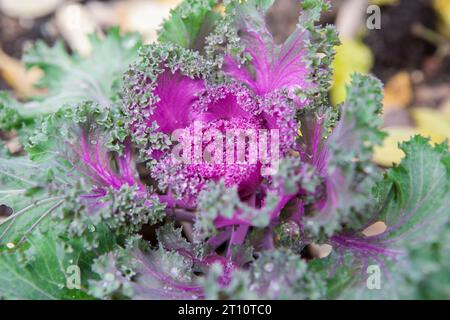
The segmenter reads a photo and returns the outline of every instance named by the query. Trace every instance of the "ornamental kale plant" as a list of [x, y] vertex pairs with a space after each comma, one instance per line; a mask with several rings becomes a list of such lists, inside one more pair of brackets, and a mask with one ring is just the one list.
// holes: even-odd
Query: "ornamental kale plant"
[[[283, 44], [275, 41], [267, 25], [266, 14], [274, 0], [219, 1], [213, 0], [185, 0], [162, 25], [156, 44], [142, 45], [137, 35], [122, 35], [114, 28], [103, 38], [92, 36], [93, 53], [87, 58], [67, 54], [62, 43], [51, 47], [39, 42], [24, 58], [28, 66], [38, 66], [46, 73], [39, 85], [48, 89], [47, 95], [22, 104], [4, 93], [0, 97], [0, 130], [17, 132], [27, 153], [16, 157], [0, 151], [0, 202], [3, 215], [0, 221], [0, 297], [7, 299], [273, 299], [446, 298], [450, 297], [449, 186], [450, 159], [448, 144], [431, 145], [426, 137], [417, 136], [400, 146], [406, 155], [401, 163], [386, 171], [371, 163], [373, 149], [385, 139], [381, 127], [382, 84], [370, 76], [355, 74], [347, 90], [347, 102], [333, 108], [327, 98], [332, 74], [331, 65], [338, 40], [334, 27], [317, 24], [322, 11], [330, 8], [322, 0], [303, 0], [297, 27]], [[375, 223], [387, 226], [376, 234], [368, 232]], [[332, 249], [328, 255], [317, 249]]]

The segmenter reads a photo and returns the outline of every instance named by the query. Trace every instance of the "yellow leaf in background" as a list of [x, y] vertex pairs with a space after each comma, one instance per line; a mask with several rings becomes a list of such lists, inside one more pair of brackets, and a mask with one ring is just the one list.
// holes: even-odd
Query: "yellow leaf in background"
[[23, 98], [34, 96], [42, 95], [44, 91], [34, 87], [34, 85], [39, 79], [42, 75], [42, 71], [40, 69], [34, 68], [27, 70], [23, 64], [19, 61], [9, 56], [0, 49], [0, 75], [13, 90], [14, 90], [18, 97]]
[[226, 9], [224, 4], [222, 3], [220, 3], [216, 5], [213, 9], [214, 12], [217, 12], [221, 14], [222, 16], [226, 14], [225, 13]]
[[434, 0], [433, 2], [433, 6], [435, 10], [440, 16], [443, 23], [442, 27], [442, 32], [445, 34], [449, 35], [450, 33], [450, 1], [448, 0]]
[[360, 41], [346, 39], [348, 40], [343, 40], [342, 44], [336, 48], [337, 53], [333, 65], [334, 73], [333, 86], [331, 90], [331, 100], [335, 105], [344, 101], [346, 97], [346, 85], [350, 84], [351, 76], [354, 73], [368, 73], [372, 67], [374, 58], [369, 48]]
[[404, 155], [403, 151], [398, 148], [398, 144], [402, 142], [410, 140], [410, 138], [420, 133], [419, 131], [413, 128], [409, 127], [391, 127], [383, 130], [388, 133], [388, 137], [384, 141], [382, 146], [375, 147], [374, 151], [374, 155], [373, 159], [376, 164], [386, 167], [391, 167], [394, 163], [397, 164], [403, 159]]
[[416, 108], [411, 111], [411, 114], [416, 124], [416, 128], [408, 127], [391, 127], [384, 129], [388, 134], [388, 136], [380, 147], [375, 147], [373, 160], [377, 164], [388, 168], [394, 164], [398, 164], [404, 156], [404, 153], [398, 148], [398, 144], [408, 140], [415, 135], [421, 134], [426, 137], [430, 137], [433, 143], [441, 143], [446, 139], [450, 139], [450, 117], [443, 112], [427, 108]]
[[441, 143], [446, 139], [450, 139], [450, 122], [443, 112], [427, 108], [416, 108], [411, 111], [411, 115], [416, 123], [418, 130], [423, 136], [430, 137], [434, 143]]
[[389, 80], [385, 86], [384, 93], [384, 100], [383, 102], [385, 111], [386, 110], [397, 108], [405, 108], [412, 102], [413, 98], [413, 91], [411, 78], [409, 72], [399, 72]]
[[450, 100], [445, 103], [444, 104], [441, 108], [442, 109], [440, 109], [442, 113], [446, 116], [447, 120], [450, 121]]
[[389, 5], [396, 4], [400, 1], [398, 0], [370, 0], [370, 3], [376, 5], [382, 6], [385, 5]]

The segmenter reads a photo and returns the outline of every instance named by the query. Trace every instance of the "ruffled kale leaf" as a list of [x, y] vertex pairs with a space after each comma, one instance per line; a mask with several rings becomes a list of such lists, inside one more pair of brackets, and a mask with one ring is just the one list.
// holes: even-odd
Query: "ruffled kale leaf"
[[[104, 152], [109, 151], [116, 151], [121, 152], [125, 149], [123, 145], [127, 135], [125, 129], [123, 129], [121, 117], [120, 113], [110, 110], [105, 110], [98, 104], [94, 102], [83, 102], [68, 106], [64, 106], [57, 112], [46, 117], [30, 137], [26, 146], [26, 150], [31, 160], [38, 163], [43, 163], [55, 159], [60, 159], [67, 158], [64, 153], [81, 153], [87, 151], [91, 148], [97, 146], [98, 148], [102, 147]], [[88, 155], [84, 155], [87, 161]], [[67, 162], [71, 162], [69, 158]]]
[[258, 210], [247, 205], [240, 200], [236, 188], [227, 188], [222, 181], [218, 183], [211, 183], [209, 188], [200, 194], [198, 209], [199, 215], [196, 222], [197, 222], [198, 231], [202, 230], [208, 234], [207, 230], [211, 231], [214, 230], [214, 226], [219, 227], [229, 226], [241, 223], [260, 227], [261, 228], [266, 227], [270, 221], [270, 215], [274, 210], [278, 202], [276, 195], [269, 195], [267, 201], [266, 206]]
[[197, 277], [194, 273], [196, 264], [202, 264], [207, 263], [196, 256], [193, 248], [181, 236], [180, 231], [168, 225], [159, 231], [158, 237], [162, 240], [159, 248], [151, 248], [145, 241], [138, 239], [131, 240], [126, 247], [116, 250], [101, 257], [94, 263], [94, 270], [101, 276], [100, 280], [92, 281], [90, 285], [90, 293], [98, 298], [109, 299], [119, 298], [134, 299], [198, 299], [203, 297], [202, 287], [196, 284]]
[[[311, 39], [311, 34], [307, 28], [307, 22], [312, 22], [318, 19], [321, 15], [311, 13], [322, 7], [319, 2], [313, 6], [306, 6], [300, 17], [300, 22], [295, 30], [284, 43], [280, 45], [276, 44], [274, 39], [267, 26], [265, 19], [266, 13], [274, 1], [265, 1], [251, 0], [243, 2], [231, 2], [228, 10], [234, 13], [235, 19], [233, 24], [240, 39], [240, 43], [244, 48], [244, 55], [250, 62], [245, 65], [241, 65], [241, 59], [226, 55], [224, 61], [224, 69], [225, 73], [246, 84], [258, 94], [262, 96], [280, 89], [286, 89], [294, 96], [298, 90], [305, 91], [312, 86], [309, 82], [311, 69], [308, 64], [308, 44]], [[298, 99], [299, 104], [305, 105], [305, 100]]]
[[[48, 47], [44, 42], [39, 42], [24, 56], [24, 61], [28, 67], [38, 67], [44, 71], [44, 75], [37, 86], [48, 89], [48, 93], [42, 97], [37, 97], [31, 101], [23, 104], [14, 102], [4, 105], [0, 110], [16, 110], [16, 115], [9, 111], [4, 115], [5, 111], [0, 112], [0, 124], [6, 122], [8, 116], [9, 127], [20, 120], [34, 122], [38, 116], [55, 112], [65, 105], [75, 104], [85, 101], [94, 101], [104, 108], [110, 108], [117, 104], [117, 96], [121, 86], [122, 76], [128, 65], [135, 60], [138, 49], [141, 45], [139, 36], [132, 34], [121, 36], [118, 29], [111, 29], [103, 39], [95, 35], [91, 36], [92, 48], [92, 54], [88, 57], [82, 57], [76, 54], [69, 55], [62, 42], [58, 42], [52, 47]], [[12, 114], [16, 121], [10, 122]], [[3, 125], [0, 129], [9, 129]]]
[[[379, 201], [378, 213], [373, 217], [370, 223], [352, 231], [332, 236], [330, 242], [334, 250], [329, 258], [316, 262], [329, 278], [329, 296], [339, 296], [348, 286], [355, 285], [359, 289], [351, 289], [346, 292], [346, 296], [359, 297], [411, 297], [410, 293], [403, 292], [400, 289], [411, 276], [423, 279], [427, 269], [418, 270], [424, 267], [423, 257], [434, 253], [432, 248], [438, 246], [437, 264], [443, 259], [441, 255], [449, 249], [445, 246], [439, 247], [443, 244], [433, 244], [446, 237], [449, 220], [448, 209], [450, 196], [449, 185], [449, 155], [447, 143], [432, 147], [427, 139], [417, 136], [400, 146], [406, 155], [401, 164], [388, 171], [383, 182], [378, 185], [376, 193]], [[369, 290], [364, 282], [369, 280], [368, 269], [372, 266], [381, 271], [381, 290]], [[377, 221], [384, 221], [388, 228], [381, 234], [367, 237], [361, 233], [367, 226]], [[441, 274], [439, 268], [436, 273]]]
[[118, 28], [110, 30], [103, 39], [95, 35], [91, 36], [92, 53], [88, 58], [83, 58], [75, 54], [70, 56], [64, 48], [63, 44], [59, 42], [53, 47], [47, 47], [43, 42], [37, 42], [34, 48], [28, 52], [24, 58], [25, 63], [29, 66], [36, 66], [42, 69], [45, 74], [38, 85], [49, 90], [48, 94], [42, 101], [34, 102], [25, 105], [23, 110], [28, 114], [38, 114], [56, 112], [62, 105], [77, 103], [84, 101], [94, 101], [104, 108], [111, 108], [119, 90], [123, 73], [126, 69], [135, 59], [141, 43], [139, 36], [135, 34], [120, 35]]
[[[132, 138], [139, 148], [142, 158], [147, 161], [154, 151], [167, 151], [171, 143], [169, 133], [171, 129], [177, 129], [171, 123], [179, 123], [179, 127], [187, 121], [182, 117], [189, 114], [187, 106], [193, 102], [198, 90], [202, 88], [202, 79], [210, 76], [212, 72], [212, 64], [197, 52], [184, 48], [172, 43], [166, 43], [144, 46], [140, 49], [137, 61], [125, 72], [123, 117], [132, 134]], [[162, 125], [163, 131], [155, 120], [156, 118], [161, 119], [166, 125]], [[160, 106], [156, 116], [153, 112]]]
[[218, 277], [218, 282], [226, 286], [232, 281], [231, 274], [237, 265], [219, 255], [203, 244], [197, 244], [189, 242], [183, 237], [181, 228], [176, 229], [172, 223], [168, 223], [157, 230], [158, 246], [153, 248], [146, 242], [139, 238], [130, 239], [125, 247], [100, 257], [94, 264], [94, 270], [101, 276], [100, 280], [91, 281], [90, 293], [98, 298], [115, 299], [119, 298], [134, 299], [177, 299], [192, 300], [205, 298], [205, 292], [201, 282], [202, 275], [209, 273], [212, 266], [219, 267], [223, 271]]
[[25, 123], [17, 110], [20, 108], [20, 103], [13, 99], [10, 95], [5, 92], [0, 92], [0, 130], [7, 132], [14, 130], [18, 130], [22, 128]]
[[448, 267], [450, 264], [450, 222], [435, 242], [408, 250], [408, 261], [410, 261], [410, 267], [403, 272], [400, 270], [402, 278], [401, 296], [416, 299], [435, 299], [446, 300], [450, 295], [450, 283], [446, 280], [450, 278], [450, 270]]
[[[105, 110], [94, 103], [85, 103], [75, 107], [65, 107], [45, 119], [40, 127], [30, 139], [26, 148], [31, 161], [25, 161], [30, 168], [37, 171], [37, 185], [27, 186], [36, 192], [31, 194], [35, 198], [29, 198], [25, 183], [33, 176], [31, 170], [28, 179], [17, 171], [22, 169], [16, 165], [15, 160], [3, 161], [1, 165], [12, 164], [8, 175], [1, 179], [10, 181], [19, 179], [18, 183], [8, 186], [12, 190], [26, 190], [13, 202], [4, 203], [13, 209], [13, 214], [2, 223], [1, 230], [6, 234], [24, 237], [51, 215], [60, 222], [54, 227], [62, 232], [67, 232], [74, 237], [88, 233], [90, 226], [105, 223], [118, 234], [127, 234], [138, 231], [145, 224], [155, 224], [163, 219], [165, 205], [160, 203], [159, 198], [150, 194], [139, 178], [134, 160], [133, 149], [130, 142], [126, 140], [120, 128], [114, 127], [119, 122], [118, 115], [111, 110]], [[36, 191], [40, 191], [39, 198]]]
[[[449, 192], [450, 182], [450, 157], [447, 142], [433, 147], [429, 144], [429, 140], [418, 135], [408, 142], [401, 144], [400, 147], [407, 156], [400, 164], [387, 172], [384, 183], [379, 186], [380, 198], [384, 200], [382, 210], [378, 218], [388, 225], [387, 231], [379, 237], [379, 241], [390, 241], [394, 239], [397, 244], [407, 246], [419, 243], [424, 244], [436, 239], [449, 220], [448, 209], [450, 202]], [[384, 197], [383, 193], [389, 190]]]
[[83, 243], [84, 239], [71, 240], [59, 237], [54, 233], [50, 231], [43, 233], [37, 232], [27, 239], [24, 250], [0, 249], [0, 299], [31, 299], [36, 300], [71, 299], [93, 299], [87, 292], [88, 279], [95, 275], [90, 270], [93, 259], [107, 251], [111, 250], [114, 240], [111, 233], [104, 230], [96, 230], [102, 234], [95, 250], [86, 253]]
[[165, 20], [159, 33], [158, 40], [161, 43], [172, 43], [188, 49], [195, 49], [201, 51], [204, 46], [205, 36], [210, 33], [220, 16], [218, 12], [212, 11], [219, 1], [215, 0], [188, 0], [182, 2], [178, 7], [171, 11], [170, 17], [166, 20]]
[[346, 102], [342, 105], [339, 118], [331, 134], [326, 130], [325, 123], [327, 115], [306, 117], [302, 123], [302, 133], [305, 142], [303, 158], [315, 166], [318, 173], [322, 176], [324, 183], [323, 198], [315, 203], [306, 215], [306, 227], [313, 235], [323, 231], [328, 235], [332, 234], [345, 224], [357, 224], [374, 203], [371, 191], [379, 177], [379, 171], [371, 162], [373, 147], [381, 143], [386, 135], [380, 130], [381, 122], [380, 115], [382, 108], [382, 86], [379, 81], [369, 76], [353, 75], [352, 83], [348, 88], [348, 97]]
[[224, 284], [222, 280], [224, 267], [218, 264], [213, 265], [208, 275], [201, 281], [208, 299], [302, 299], [320, 299], [324, 297], [326, 290], [324, 280], [317, 274], [309, 270], [308, 264], [297, 255], [287, 250], [275, 250], [264, 252], [259, 256], [255, 263], [250, 266], [249, 270], [236, 270], [231, 274], [231, 278], [229, 282]]
[[[4, 94], [0, 96], [0, 130], [17, 130], [27, 148], [28, 158], [0, 155], [0, 298], [55, 299], [202, 299], [294, 299], [402, 297], [448, 297], [448, 286], [438, 284], [448, 278], [449, 179], [450, 159], [447, 144], [431, 146], [426, 138], [416, 137], [401, 146], [407, 155], [401, 164], [387, 171], [383, 181], [380, 170], [371, 162], [373, 147], [381, 143], [385, 135], [381, 132], [382, 84], [369, 76], [354, 75], [345, 103], [337, 108], [329, 107], [327, 94], [332, 73], [330, 67], [337, 38], [334, 28], [318, 26], [321, 10], [329, 7], [324, 0], [303, 0], [298, 26], [285, 43], [276, 43], [265, 21], [272, 0], [223, 1], [223, 6], [216, 0], [185, 1], [171, 13], [159, 33], [159, 43], [142, 47], [137, 36], [122, 36], [114, 29], [103, 39], [93, 36], [93, 54], [88, 58], [68, 54], [60, 42], [51, 48], [39, 42], [25, 57], [26, 64], [39, 67], [46, 73], [39, 85], [48, 89], [48, 95], [22, 104]], [[190, 128], [194, 120], [206, 121], [212, 127], [280, 130], [280, 160], [277, 174], [263, 177], [257, 166], [248, 171], [225, 166], [212, 170], [206, 165], [181, 167], [166, 161], [175, 146], [169, 136], [174, 130]], [[328, 258], [306, 260], [308, 244], [329, 243], [333, 249]], [[69, 289], [70, 267], [81, 270], [81, 289]], [[382, 234], [367, 236], [363, 230], [381, 220], [388, 226]], [[136, 162], [138, 152], [146, 166], [138, 172]], [[379, 282], [372, 283], [378, 269]], [[182, 224], [177, 230], [172, 221]]]

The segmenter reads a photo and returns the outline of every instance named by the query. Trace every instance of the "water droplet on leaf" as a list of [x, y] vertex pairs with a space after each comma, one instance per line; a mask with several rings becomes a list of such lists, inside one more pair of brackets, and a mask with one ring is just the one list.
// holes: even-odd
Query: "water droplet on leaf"
[[264, 269], [265, 271], [270, 273], [271, 272], [274, 270], [274, 264], [272, 263], [266, 263], [268, 264], [264, 265]]

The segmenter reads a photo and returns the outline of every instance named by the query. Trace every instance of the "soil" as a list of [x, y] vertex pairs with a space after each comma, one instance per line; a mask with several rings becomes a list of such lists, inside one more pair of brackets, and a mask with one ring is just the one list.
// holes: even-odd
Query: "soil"
[[[55, 41], [54, 37], [50, 35], [47, 22], [49, 21], [50, 17], [45, 17], [33, 20], [21, 20], [12, 18], [0, 13], [0, 46], [5, 53], [15, 58], [20, 59], [25, 49], [38, 39], [41, 39], [50, 44]], [[8, 89], [6, 84], [0, 77], [0, 90], [4, 90]]]
[[51, 43], [55, 40], [49, 33], [46, 26], [46, 24], [50, 18], [48, 17], [32, 20], [20, 20], [8, 17], [0, 13], [0, 44], [4, 52], [16, 58], [20, 58], [24, 49], [33, 42], [38, 39], [42, 39], [47, 42]]
[[274, 4], [270, 9], [267, 16], [266, 21], [269, 27], [269, 31], [273, 34], [274, 38], [277, 43], [282, 43], [294, 30], [299, 17], [299, 12], [301, 8], [299, 2], [295, 0], [276, 0]]
[[[0, 12], [0, 48], [10, 56], [20, 60], [24, 51], [33, 43], [38, 39], [42, 40], [51, 45], [56, 41], [57, 30], [52, 30], [53, 26], [50, 22], [53, 17], [53, 13], [44, 17], [36, 19], [18, 19], [9, 17]], [[7, 90], [8, 88], [6, 84], [0, 77], [0, 90]], [[83, 4], [92, 1], [98, 1], [96, 0], [78, 1]], [[107, 2], [111, 0], [101, 0]]]
[[366, 37], [365, 42], [373, 51], [375, 58], [374, 74], [382, 80], [385, 81], [400, 70], [406, 70], [413, 71], [422, 68], [427, 58], [431, 57], [436, 52], [436, 47], [432, 44], [416, 36], [413, 32], [414, 25], [419, 24], [431, 30], [436, 30], [436, 25], [437, 17], [428, 0], [401, 0], [398, 5], [384, 6], [381, 9], [382, 30], [371, 30]]

